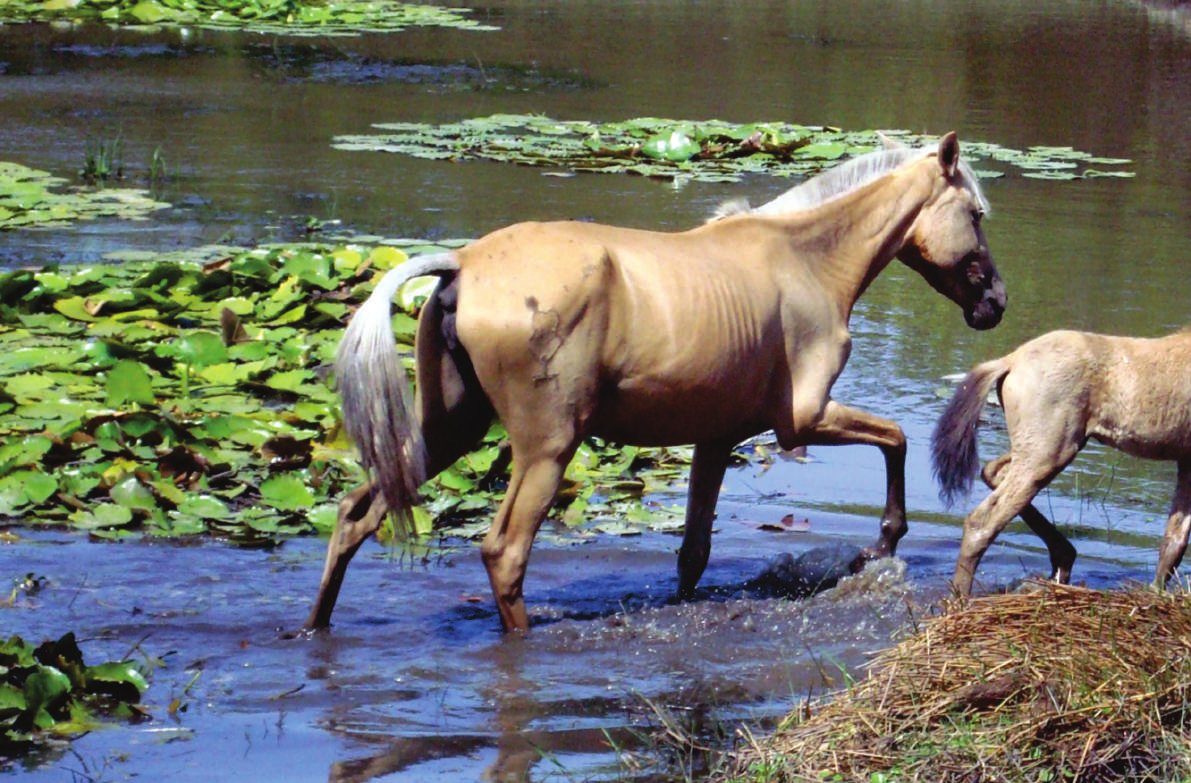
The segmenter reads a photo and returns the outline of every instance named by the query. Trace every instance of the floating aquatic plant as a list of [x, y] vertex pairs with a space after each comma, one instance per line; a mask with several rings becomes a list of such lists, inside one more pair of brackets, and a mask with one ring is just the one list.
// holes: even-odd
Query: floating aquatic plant
[[330, 0], [326, 2], [303, 2], [299, 0], [248, 0], [232, 3], [215, 0], [12, 0], [0, 5], [0, 22], [49, 21], [76, 21], [141, 26], [188, 26], [221, 29], [245, 29], [260, 33], [281, 33], [289, 35], [355, 35], [366, 32], [392, 32], [415, 26], [440, 26], [484, 30], [498, 29], [471, 18], [468, 10], [399, 2], [395, 0]]
[[78, 220], [108, 217], [136, 220], [146, 219], [154, 212], [170, 205], [155, 200], [144, 190], [121, 188], [73, 188], [67, 186], [67, 181], [48, 173], [13, 163], [0, 161], [0, 230], [36, 227], [40, 228], [64, 226]]
[[[780, 122], [737, 124], [716, 120], [694, 122], [642, 117], [621, 122], [564, 121], [542, 116], [502, 114], [438, 125], [415, 123], [383, 123], [374, 125], [378, 133], [335, 136], [331, 145], [339, 150], [395, 152], [432, 160], [487, 160], [576, 172], [626, 173], [680, 181], [736, 181], [750, 173], [762, 172], [778, 176], [810, 176], [836, 164], [841, 158], [874, 150], [883, 143], [877, 131], [849, 131], [823, 126], [806, 126]], [[1056, 179], [1133, 175], [1119, 168], [1131, 160], [1099, 157], [1067, 147], [1035, 147], [1022, 151], [984, 142], [963, 140], [963, 150], [968, 159], [976, 161], [982, 176], [1002, 176], [1001, 170], [985, 168], [985, 163], [1019, 169], [1023, 176]], [[914, 147], [936, 142], [938, 138], [899, 131], [882, 131], [883, 135]]]
[[[282, 535], [330, 529], [339, 496], [364, 481], [353, 447], [344, 438], [330, 368], [349, 310], [369, 294], [374, 275], [406, 259], [396, 242], [372, 245], [279, 245], [255, 249], [215, 248], [106, 265], [13, 271], [0, 277], [0, 518], [14, 523], [67, 525], [98, 536], [215, 534], [246, 545], [272, 542]], [[677, 482], [689, 461], [689, 449], [625, 449], [590, 440], [572, 463], [559, 503], [563, 520], [575, 526], [602, 512], [637, 525], [670, 526], [678, 522], [672, 511], [644, 504], [643, 496]], [[427, 533], [433, 520], [453, 520], [457, 535], [480, 535], [502, 491], [507, 458], [503, 430], [495, 424], [482, 445], [432, 481], [418, 519]], [[392, 321], [400, 344], [410, 351], [416, 324], [413, 316], [428, 289], [414, 286]]]
[[0, 642], [0, 759], [18, 757], [61, 740], [85, 733], [100, 725], [103, 717], [137, 719], [145, 714], [136, 704], [148, 686], [145, 667], [131, 661], [115, 661], [87, 666], [72, 632], [58, 639], [35, 646], [16, 636]]

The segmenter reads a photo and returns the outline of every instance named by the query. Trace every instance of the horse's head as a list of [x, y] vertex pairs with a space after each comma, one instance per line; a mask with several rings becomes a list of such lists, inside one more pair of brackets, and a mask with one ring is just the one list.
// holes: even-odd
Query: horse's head
[[941, 139], [937, 154], [928, 158], [937, 180], [931, 196], [914, 220], [898, 258], [925, 278], [930, 285], [962, 307], [967, 325], [977, 329], [990, 329], [1000, 322], [1007, 300], [1006, 290], [991, 257], [980, 222], [989, 207], [980, 190], [974, 173], [960, 161], [959, 145], [955, 132], [950, 132]]

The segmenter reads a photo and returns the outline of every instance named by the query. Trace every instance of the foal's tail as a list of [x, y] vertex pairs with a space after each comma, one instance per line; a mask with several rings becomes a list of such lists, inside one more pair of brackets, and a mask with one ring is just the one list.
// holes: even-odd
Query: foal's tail
[[419, 487], [427, 478], [426, 447], [418, 421], [410, 414], [410, 385], [398, 351], [391, 324], [391, 301], [403, 284], [416, 277], [431, 275], [447, 276], [458, 271], [459, 265], [453, 253], [442, 253], [415, 258], [389, 271], [376, 286], [372, 294], [354, 315], [339, 346], [334, 368], [341, 397], [344, 423], [348, 435], [359, 447], [364, 468], [375, 480], [390, 510], [403, 520], [417, 500]]
[[937, 423], [932, 436], [932, 450], [933, 472], [940, 486], [940, 498], [949, 508], [959, 497], [969, 493], [975, 476], [980, 468], [976, 439], [979, 417], [986, 404], [990, 392], [1009, 372], [1010, 366], [1003, 358], [977, 365], [964, 379]]

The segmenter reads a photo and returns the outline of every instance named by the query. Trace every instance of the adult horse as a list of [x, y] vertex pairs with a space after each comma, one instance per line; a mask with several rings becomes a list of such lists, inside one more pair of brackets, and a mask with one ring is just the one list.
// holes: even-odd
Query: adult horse
[[996, 389], [1004, 410], [1011, 451], [987, 463], [981, 475], [992, 491], [965, 519], [962, 543], [953, 582], [958, 593], [969, 595], [978, 563], [997, 535], [1018, 514], [1047, 546], [1055, 582], [1067, 583], [1077, 552], [1069, 541], [1031, 502], [1092, 438], [1136, 457], [1177, 462], [1177, 482], [1157, 567], [1155, 585], [1164, 586], [1183, 558], [1191, 528], [1191, 330], [1153, 339], [1121, 337], [1071, 331], [1055, 331], [1029, 341], [1010, 354], [976, 366], [961, 383], [932, 435], [932, 457], [942, 499], [948, 504], [969, 490], [979, 466], [975, 429], [991, 389]]
[[[508, 432], [513, 464], [507, 492], [480, 549], [504, 629], [528, 629], [523, 583], [532, 541], [551, 505], [567, 464], [587, 435], [642, 446], [695, 444], [683, 538], [678, 561], [680, 596], [690, 597], [707, 563], [717, 494], [734, 445], [771, 428], [782, 446], [864, 443], [882, 448], [888, 469], [888, 494], [875, 556], [891, 555], [906, 529], [904, 502], [905, 435], [894, 423], [839, 404], [828, 396], [850, 353], [849, 318], [856, 300], [895, 256], [962, 307], [968, 325], [982, 330], [998, 324], [1007, 299], [979, 223], [988, 206], [973, 173], [961, 160], [957, 137], [950, 132], [932, 149], [886, 149], [858, 157], [793, 189], [767, 205], [677, 233], [661, 233], [578, 222], [524, 223], [501, 229], [455, 252], [416, 258], [387, 273], [353, 317], [340, 346], [335, 368], [346, 427], [373, 479], [343, 498], [308, 628], [327, 626], [350, 558], [390, 511], [401, 515], [415, 502], [419, 486], [474, 447], [497, 415]], [[413, 417], [407, 412], [409, 389], [390, 325], [391, 300], [404, 282], [428, 274], [441, 279], [420, 313], [416, 342], [416, 397]]]

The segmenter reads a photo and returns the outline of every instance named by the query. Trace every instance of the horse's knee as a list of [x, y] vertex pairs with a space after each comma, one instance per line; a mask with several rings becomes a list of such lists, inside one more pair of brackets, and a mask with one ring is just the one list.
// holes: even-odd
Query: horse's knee
[[370, 482], [347, 493], [338, 503], [338, 516], [339, 520], [362, 518], [367, 512], [372, 502], [373, 486]]
[[996, 489], [999, 485], [1004, 472], [1010, 463], [1011, 457], [1008, 453], [989, 461], [984, 466], [981, 473], [982, 480], [991, 489]]
[[328, 557], [351, 557], [362, 542], [379, 529], [388, 510], [381, 494], [374, 491], [373, 485], [369, 483], [350, 492], [340, 500], [335, 528], [329, 543]]

